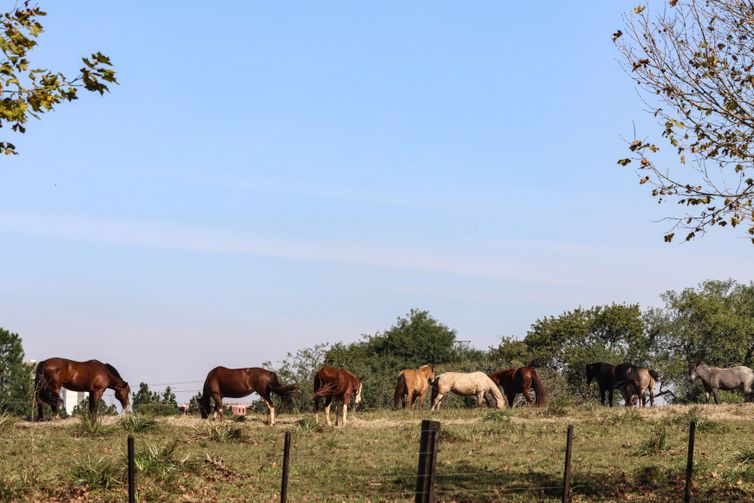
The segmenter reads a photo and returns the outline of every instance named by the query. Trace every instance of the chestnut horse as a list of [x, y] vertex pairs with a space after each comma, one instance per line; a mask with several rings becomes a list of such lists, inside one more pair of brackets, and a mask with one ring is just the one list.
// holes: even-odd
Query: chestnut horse
[[425, 395], [430, 386], [431, 382], [435, 376], [432, 364], [427, 364], [415, 369], [405, 369], [400, 372], [398, 378], [394, 396], [394, 408], [398, 409], [400, 404], [405, 409], [410, 401], [412, 410], [415, 410], [417, 398], [419, 403], [419, 409], [423, 408]]
[[56, 418], [63, 401], [60, 395], [61, 388], [76, 392], [89, 392], [89, 410], [91, 418], [96, 418], [99, 402], [106, 389], [114, 389], [116, 397], [122, 405], [124, 411], [130, 411], [130, 403], [129, 399], [131, 391], [129, 385], [112, 365], [95, 360], [81, 362], [55, 357], [38, 362], [35, 372], [35, 401], [38, 411], [37, 420], [43, 420], [43, 405], [48, 404], [52, 409], [54, 418]]
[[621, 393], [623, 396], [626, 406], [632, 406], [639, 403], [641, 407], [646, 407], [646, 395], [649, 395], [650, 406], [654, 406], [654, 388], [660, 377], [659, 373], [653, 369], [641, 367], [638, 370], [637, 378], [633, 381], [626, 384], [621, 387]]
[[262, 368], [249, 368], [229, 369], [222, 366], [218, 366], [210, 371], [205, 380], [199, 405], [202, 418], [208, 418], [210, 411], [210, 398], [214, 399], [214, 411], [223, 419], [222, 399], [226, 397], [233, 398], [241, 398], [249, 395], [254, 392], [260, 395], [268, 409], [270, 426], [275, 424], [275, 408], [272, 400], [271, 393], [279, 395], [283, 401], [288, 401], [293, 393], [298, 390], [298, 385], [294, 384], [288, 385], [281, 385], [276, 373]]
[[[344, 369], [330, 366], [324, 366], [316, 372], [314, 379], [314, 399], [315, 417], [317, 424], [319, 421], [319, 412], [320, 400], [324, 398], [324, 406], [327, 426], [331, 426], [330, 413], [330, 408], [333, 402], [337, 400], [342, 402], [342, 424], [345, 425], [347, 416], [347, 407], [351, 397], [354, 396], [354, 400], [355, 406], [361, 402], [362, 383], [360, 379], [350, 372]], [[337, 404], [336, 406], [336, 426], [338, 423]]]
[[535, 369], [531, 367], [519, 367], [495, 372], [489, 376], [497, 385], [502, 387], [507, 399], [509, 407], [513, 407], [515, 397], [517, 393], [522, 393], [527, 403], [531, 406], [532, 402], [529, 392], [533, 386], [535, 393], [534, 406], [539, 407], [545, 406], [546, 401], [546, 391]]
[[600, 388], [601, 404], [605, 405], [606, 392], [609, 394], [609, 406], [613, 407], [614, 389], [632, 382], [638, 377], [638, 366], [625, 362], [616, 366], [602, 362], [596, 362], [586, 365], [586, 371], [587, 385], [591, 384], [592, 379], [596, 379]]

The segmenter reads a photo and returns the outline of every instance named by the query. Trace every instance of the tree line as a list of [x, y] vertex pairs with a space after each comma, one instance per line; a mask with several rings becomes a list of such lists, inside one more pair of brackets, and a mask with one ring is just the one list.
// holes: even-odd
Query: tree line
[[[405, 368], [415, 368], [426, 363], [433, 363], [437, 371], [492, 371], [508, 367], [533, 366], [539, 370], [553, 399], [576, 405], [594, 398], [594, 393], [585, 385], [584, 372], [586, 364], [596, 361], [616, 363], [626, 361], [656, 369], [662, 374], [660, 392], [670, 404], [693, 402], [701, 399], [701, 388], [688, 381], [689, 366], [701, 361], [714, 366], [752, 365], [754, 358], [754, 283], [743, 284], [732, 280], [707, 280], [696, 287], [662, 293], [662, 306], [642, 309], [638, 304], [611, 304], [577, 308], [536, 320], [522, 338], [503, 336], [497, 346], [484, 349], [475, 348], [458, 338], [457, 332], [434, 318], [428, 311], [413, 309], [387, 329], [349, 343], [319, 344], [290, 353], [277, 365], [265, 361], [262, 366], [276, 371], [283, 382], [298, 382], [302, 387], [295, 406], [301, 411], [312, 410], [312, 376], [321, 365], [328, 364], [345, 367], [364, 380], [363, 407], [368, 409], [388, 407], [391, 402], [398, 372]], [[0, 328], [0, 412], [28, 416], [33, 393], [32, 367], [25, 363], [20, 335]], [[168, 388], [161, 393], [149, 390], [147, 384], [141, 383], [132, 400], [135, 411], [156, 414], [177, 413], [175, 394]], [[727, 394], [725, 400], [742, 400], [734, 394]], [[196, 410], [197, 395], [191, 399], [191, 410]], [[448, 405], [465, 406], [462, 398]]]

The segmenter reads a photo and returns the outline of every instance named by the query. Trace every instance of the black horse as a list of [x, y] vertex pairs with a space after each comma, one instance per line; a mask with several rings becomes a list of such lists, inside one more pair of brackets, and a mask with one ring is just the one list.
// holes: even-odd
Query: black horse
[[605, 406], [605, 394], [609, 391], [609, 406], [613, 407], [613, 401], [614, 389], [635, 380], [638, 375], [638, 366], [625, 362], [616, 366], [602, 362], [596, 362], [587, 365], [586, 369], [587, 385], [591, 384], [592, 380], [596, 379], [600, 388], [601, 404]]

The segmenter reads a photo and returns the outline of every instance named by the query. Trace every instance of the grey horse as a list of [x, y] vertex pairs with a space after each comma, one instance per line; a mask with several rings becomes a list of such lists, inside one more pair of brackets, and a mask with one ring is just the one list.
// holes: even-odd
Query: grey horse
[[754, 400], [753, 387], [754, 389], [754, 370], [745, 366], [740, 366], [728, 368], [724, 368], [712, 367], [700, 362], [695, 366], [690, 369], [690, 379], [692, 384], [696, 378], [701, 379], [706, 393], [706, 402], [709, 403], [710, 393], [714, 396], [715, 403], [719, 404], [717, 389], [728, 390], [733, 390], [742, 389], [744, 393], [745, 401], [750, 401]]

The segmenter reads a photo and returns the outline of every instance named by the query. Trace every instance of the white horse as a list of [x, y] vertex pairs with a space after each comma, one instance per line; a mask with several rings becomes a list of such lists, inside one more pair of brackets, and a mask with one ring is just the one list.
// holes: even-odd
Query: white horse
[[713, 395], [715, 403], [719, 403], [717, 392], [718, 389], [727, 390], [733, 390], [742, 389], [744, 394], [745, 401], [754, 401], [754, 372], [751, 368], [744, 366], [740, 366], [729, 368], [721, 368], [708, 366], [702, 362], [691, 368], [690, 375], [690, 379], [692, 384], [697, 377], [702, 381], [706, 394], [706, 402], [709, 404], [710, 394]]
[[506, 403], [500, 390], [496, 384], [483, 372], [462, 373], [456, 372], [447, 372], [436, 377], [432, 384], [432, 411], [438, 411], [444, 397], [451, 391], [456, 394], [462, 396], [470, 396], [475, 395], [477, 398], [477, 404], [480, 406], [485, 399], [485, 395], [489, 393], [494, 397], [496, 409], [502, 409], [506, 407]]

